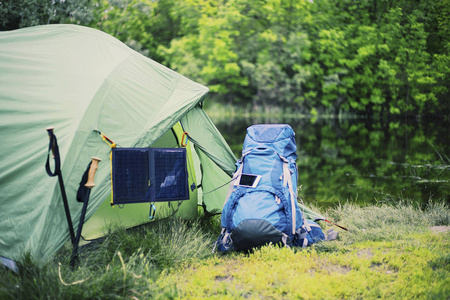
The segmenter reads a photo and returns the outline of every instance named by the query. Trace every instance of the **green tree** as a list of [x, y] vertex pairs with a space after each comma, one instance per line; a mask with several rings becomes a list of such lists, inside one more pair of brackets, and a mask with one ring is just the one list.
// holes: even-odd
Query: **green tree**
[[[303, 23], [311, 17], [308, 2], [300, 1], [282, 0], [278, 1], [272, 1], [263, 6], [263, 10], [259, 8], [260, 4], [255, 2], [254, 7], [264, 18], [263, 26], [253, 32], [252, 43], [240, 56], [243, 67], [243, 73], [249, 80], [251, 86], [255, 93], [253, 99], [254, 105], [289, 107], [304, 107], [306, 96], [304, 92], [304, 86], [310, 77], [310, 68], [307, 62], [311, 59], [310, 47], [311, 42], [302, 27]], [[251, 54], [250, 47], [257, 49], [256, 54]], [[249, 18], [249, 23], [255, 22]]]
[[172, 0], [162, 0], [158, 1], [146, 0], [103, 0], [98, 2], [94, 12], [94, 21], [92, 26], [110, 34], [122, 41], [132, 48], [157, 61], [163, 61], [158, 52], [159, 45], [168, 45], [173, 38], [179, 36], [180, 26], [179, 18], [174, 18], [171, 13], [175, 5], [176, 1]]
[[171, 47], [160, 47], [166, 58], [166, 65], [170, 60], [170, 66], [182, 74], [207, 85], [213, 93], [232, 98], [240, 93], [241, 88], [248, 85], [247, 80], [241, 76], [241, 68], [238, 62], [239, 57], [236, 51], [235, 39], [240, 33], [236, 25], [241, 23], [242, 17], [233, 5], [233, 1], [224, 3], [215, 1], [198, 1], [184, 0], [181, 6], [183, 10], [189, 12], [200, 11], [201, 15], [191, 13], [186, 16], [181, 17], [181, 23], [193, 26], [190, 31], [184, 30], [185, 36], [172, 40]]
[[[316, 66], [313, 70], [315, 81], [310, 84], [310, 88], [321, 92], [319, 96], [322, 109], [332, 106], [336, 112], [341, 106], [344, 111], [354, 111], [359, 113], [378, 114], [419, 113], [429, 111], [437, 106], [439, 95], [445, 94], [446, 90], [439, 82], [445, 72], [433, 67], [433, 58], [427, 51], [430, 34], [426, 30], [428, 22], [431, 18], [426, 18], [422, 11], [415, 9], [416, 1], [402, 1], [398, 2], [377, 0], [361, 0], [357, 1], [318, 1], [316, 15], [328, 13], [329, 20], [319, 20], [309, 33], [315, 36], [312, 48], [315, 55], [311, 65]], [[329, 29], [331, 24], [334, 29]]]
[[93, 17], [92, 10], [92, 3], [88, 0], [9, 0], [5, 1], [0, 1], [0, 30], [11, 30], [25, 27], [48, 24], [69, 23], [82, 25], [86, 25], [91, 22]]
[[163, 49], [167, 59], [173, 68], [190, 77], [196, 79], [209, 86], [212, 92], [228, 102], [235, 103], [243, 102], [247, 99], [252, 100], [253, 107], [270, 105], [283, 107], [297, 105], [304, 100], [302, 86], [308, 78], [310, 72], [303, 62], [309, 59], [308, 48], [310, 44], [306, 34], [302, 33], [300, 20], [308, 18], [308, 3], [290, 0], [272, 1], [245, 1], [241, 0], [225, 1], [202, 1], [184, 0], [181, 6], [184, 11], [200, 11], [202, 15], [190, 14], [181, 18], [181, 24], [191, 24], [192, 29], [183, 36], [172, 41], [171, 46]]

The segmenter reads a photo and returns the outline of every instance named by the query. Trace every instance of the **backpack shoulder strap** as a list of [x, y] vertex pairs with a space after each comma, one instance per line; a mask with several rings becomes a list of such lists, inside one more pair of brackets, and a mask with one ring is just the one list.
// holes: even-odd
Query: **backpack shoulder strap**
[[243, 162], [244, 158], [251, 150], [242, 155], [238, 162], [239, 166], [236, 172], [234, 173], [231, 181], [229, 187], [224, 203], [224, 207], [227, 202], [234, 188], [237, 184], [237, 179], [241, 176], [243, 168]]

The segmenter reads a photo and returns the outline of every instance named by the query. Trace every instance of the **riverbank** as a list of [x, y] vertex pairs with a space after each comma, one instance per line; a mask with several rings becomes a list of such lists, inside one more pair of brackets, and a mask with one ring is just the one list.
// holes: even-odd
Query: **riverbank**
[[313, 122], [319, 119], [334, 120], [382, 120], [391, 121], [408, 120], [418, 122], [425, 122], [431, 120], [434, 122], [438, 121], [443, 122], [450, 122], [450, 112], [438, 112], [431, 114], [370, 114], [372, 115], [353, 113], [346, 111], [339, 111], [329, 110], [319, 111], [314, 108], [308, 111], [304, 109], [298, 110], [276, 106], [252, 106], [251, 104], [243, 105], [224, 104], [218, 101], [206, 101], [204, 108], [209, 117], [215, 122], [228, 122], [234, 119], [245, 119], [269, 122], [279, 122], [279, 120], [302, 119], [309, 119]]
[[[430, 203], [424, 210], [410, 204], [355, 206], [347, 203], [324, 211], [314, 208], [329, 218], [349, 228], [348, 232], [335, 228], [339, 233], [339, 240], [320, 243], [306, 249], [289, 249], [270, 246], [264, 247], [248, 255], [237, 253], [223, 255], [211, 253], [212, 244], [221, 228], [218, 216], [210, 218], [204, 217], [194, 221], [162, 220], [131, 232], [115, 228], [103, 242], [83, 253], [78, 268], [73, 270], [68, 266], [69, 244], [52, 260], [41, 268], [28, 259], [18, 275], [4, 270], [0, 270], [0, 299], [90, 299], [94, 298], [147, 299], [211, 298], [216, 299], [260, 298], [275, 299], [334, 299], [411, 298], [448, 299], [450, 295], [450, 231], [450, 211], [448, 205], [441, 203]], [[330, 228], [323, 224], [325, 230]]]

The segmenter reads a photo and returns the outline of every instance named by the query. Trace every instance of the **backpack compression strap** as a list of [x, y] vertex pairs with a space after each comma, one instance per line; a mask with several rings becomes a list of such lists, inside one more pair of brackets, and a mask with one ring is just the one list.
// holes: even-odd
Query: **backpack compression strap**
[[[283, 156], [279, 155], [280, 158], [283, 162], [283, 186], [288, 186], [289, 191], [291, 200], [292, 222], [292, 234], [294, 234], [295, 236], [296, 230], [296, 208], [295, 204], [296, 200], [297, 199], [296, 194], [293, 189], [291, 173], [289, 169], [289, 161], [285, 158]], [[302, 215], [303, 223], [306, 228], [307, 232], [311, 231], [311, 229], [303, 213]]]
[[296, 214], [295, 205], [296, 197], [292, 187], [291, 174], [288, 166], [289, 162], [288, 160], [280, 155], [279, 157], [283, 162], [283, 186], [287, 186], [285, 185], [287, 184], [289, 190], [291, 202], [292, 223], [292, 234], [295, 235], [296, 227]]

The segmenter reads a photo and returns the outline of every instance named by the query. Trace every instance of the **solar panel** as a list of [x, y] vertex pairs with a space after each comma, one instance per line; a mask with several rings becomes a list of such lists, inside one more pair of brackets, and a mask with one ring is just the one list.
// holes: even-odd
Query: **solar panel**
[[189, 199], [188, 180], [188, 176], [186, 164], [186, 148], [113, 148], [112, 159], [112, 184], [113, 204], [123, 204], [149, 202], [174, 201]]

